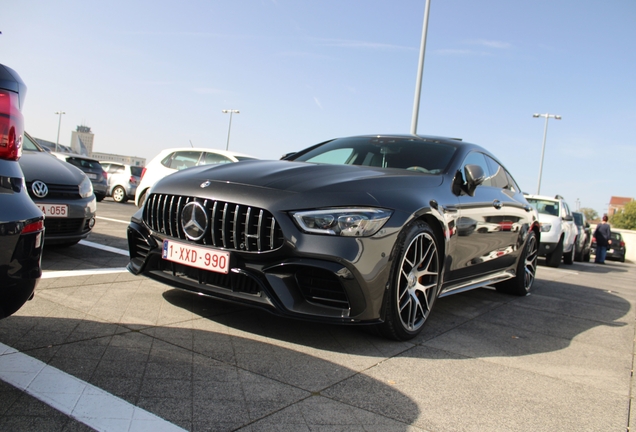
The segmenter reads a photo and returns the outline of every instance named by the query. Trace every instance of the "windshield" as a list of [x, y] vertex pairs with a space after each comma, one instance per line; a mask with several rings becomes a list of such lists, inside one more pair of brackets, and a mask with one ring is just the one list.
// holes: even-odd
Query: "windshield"
[[24, 135], [23, 133], [23, 150], [41, 152], [43, 151], [38, 145], [33, 142], [29, 136], [25, 133]]
[[143, 167], [136, 166], [132, 166], [130, 167], [132, 175], [140, 177], [142, 173], [143, 169]]
[[558, 216], [560, 211], [559, 206], [559, 201], [546, 200], [527, 198], [528, 203], [534, 207], [540, 214], [546, 214], [554, 216]]
[[323, 164], [341, 164], [389, 168], [408, 169], [424, 173], [438, 174], [444, 171], [449, 163], [456, 149], [452, 145], [431, 142], [415, 138], [367, 137], [353, 137], [333, 140], [297, 156], [293, 156], [288, 159], [292, 160]]
[[583, 218], [582, 214], [573, 212], [572, 214], [576, 225], [582, 226], [583, 224]]

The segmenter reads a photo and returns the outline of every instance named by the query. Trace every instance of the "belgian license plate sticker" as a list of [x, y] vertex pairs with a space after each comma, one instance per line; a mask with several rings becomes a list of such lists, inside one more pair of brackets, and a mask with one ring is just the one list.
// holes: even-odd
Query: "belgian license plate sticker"
[[162, 258], [169, 261], [205, 270], [219, 273], [228, 274], [229, 270], [230, 253], [199, 246], [182, 243], [166, 239], [163, 243]]
[[68, 206], [66, 205], [36, 203], [38, 207], [46, 217], [57, 218], [68, 218]]

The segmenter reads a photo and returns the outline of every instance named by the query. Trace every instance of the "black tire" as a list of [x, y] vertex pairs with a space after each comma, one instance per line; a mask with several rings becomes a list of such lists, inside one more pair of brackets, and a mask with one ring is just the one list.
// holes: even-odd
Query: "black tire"
[[95, 194], [96, 200], [97, 202], [101, 202], [105, 197], [105, 195], [101, 194]]
[[584, 253], [583, 261], [585, 262], [589, 262], [590, 260], [591, 251], [589, 248], [585, 254]]
[[144, 207], [143, 206], [147, 197], [147, 191], [143, 191], [138, 201], [138, 208]]
[[121, 203], [125, 203], [128, 199], [125, 189], [121, 186], [117, 186], [113, 189], [112, 193], [112, 197], [115, 202]]
[[420, 333], [431, 312], [434, 302], [438, 296], [441, 279], [440, 275], [442, 267], [436, 235], [429, 225], [422, 221], [418, 221], [405, 228], [398, 239], [391, 272], [390, 288], [385, 297], [385, 321], [379, 327], [380, 332], [386, 337], [402, 341], [412, 339]]
[[572, 245], [572, 250], [563, 256], [563, 260], [565, 264], [570, 265], [574, 264], [576, 250], [575, 247], [576, 242], [575, 244]]
[[[579, 250], [581, 251], [576, 251], [574, 259], [578, 262], [582, 262], [584, 259], [584, 249]], [[576, 245], [575, 243], [575, 247], [576, 249]]]
[[549, 267], [559, 268], [561, 262], [563, 253], [563, 238], [561, 238], [557, 245], [552, 253], [546, 255], [546, 262]]
[[515, 277], [499, 283], [495, 285], [496, 290], [500, 292], [521, 296], [527, 295], [531, 290], [535, 280], [538, 254], [538, 243], [536, 235], [533, 231], [530, 231], [527, 237], [517, 265]]

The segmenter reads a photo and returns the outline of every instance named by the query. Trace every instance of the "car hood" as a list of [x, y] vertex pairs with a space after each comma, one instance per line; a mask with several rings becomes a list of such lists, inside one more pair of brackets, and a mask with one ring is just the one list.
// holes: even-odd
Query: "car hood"
[[[211, 196], [233, 202], [260, 203], [276, 201], [288, 206], [293, 201], [298, 206], [302, 201], [307, 205], [384, 205], [402, 195], [413, 195], [413, 191], [439, 186], [443, 180], [442, 175], [431, 175], [403, 170], [344, 165], [315, 164], [311, 163], [287, 161], [270, 161], [257, 160], [210, 166], [205, 166], [187, 169], [170, 175], [159, 181], [152, 190], [157, 193], [184, 194], [198, 196]], [[300, 195], [303, 199], [298, 201]]]
[[24, 151], [19, 161], [19, 163], [24, 174], [26, 182], [30, 182], [38, 180], [48, 184], [73, 185], [78, 185], [82, 180], [85, 174], [80, 170], [73, 166], [56, 158], [56, 157], [44, 152], [38, 152]]

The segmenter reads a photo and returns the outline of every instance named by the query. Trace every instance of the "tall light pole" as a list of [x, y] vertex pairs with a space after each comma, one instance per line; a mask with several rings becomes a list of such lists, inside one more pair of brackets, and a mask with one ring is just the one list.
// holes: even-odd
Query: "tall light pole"
[[559, 115], [549, 114], [540, 114], [536, 113], [532, 115], [535, 118], [543, 117], [546, 119], [545, 122], [544, 132], [540, 166], [537, 191], [537, 195], [541, 194], [540, 193], [541, 182], [543, 165], [545, 149], [547, 133], [548, 123], [549, 118], [553, 118], [557, 120], [561, 120], [563, 118]]
[[59, 115], [58, 126], [57, 138], [56, 142], [55, 151], [58, 151], [59, 139], [61, 123], [61, 118], [64, 113], [65, 115], [65, 112], [61, 111], [55, 112], [56, 115]]
[[229, 113], [230, 115], [229, 125], [228, 130], [227, 141], [226, 146], [226, 150], [230, 149], [229, 148], [230, 132], [231, 131], [232, 117], [233, 113], [240, 113], [239, 110], [231, 109], [224, 109], [223, 111], [222, 109], [222, 113]]
[[420, 100], [422, 80], [424, 64], [426, 42], [430, 4], [430, 0], [426, 0], [422, 34], [421, 40], [418, 71], [416, 81], [416, 87], [413, 110], [411, 128], [411, 134], [415, 135], [417, 131], [417, 125], [418, 121]]

